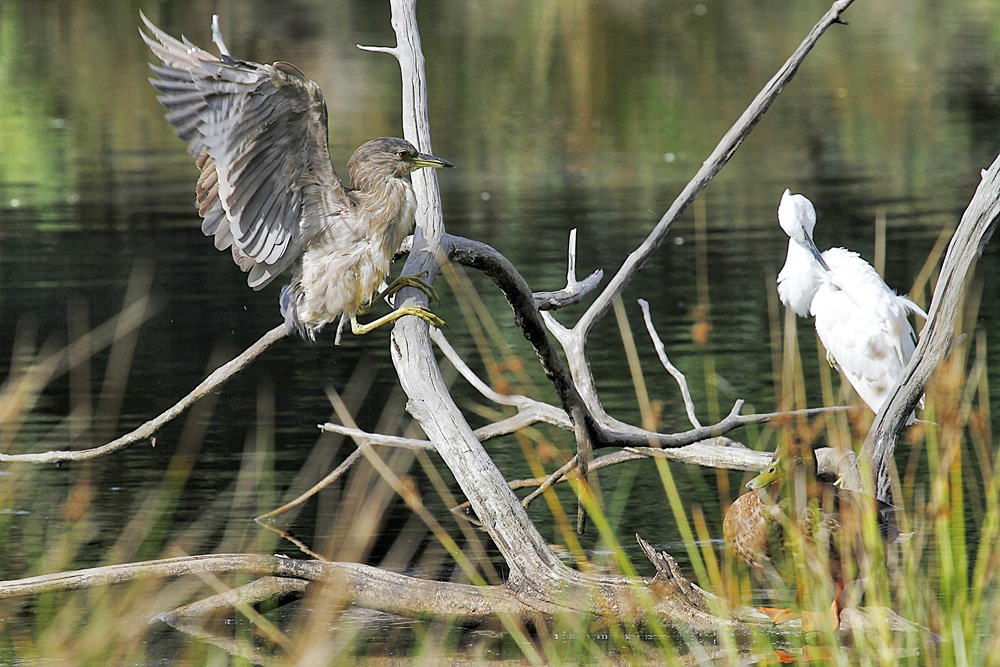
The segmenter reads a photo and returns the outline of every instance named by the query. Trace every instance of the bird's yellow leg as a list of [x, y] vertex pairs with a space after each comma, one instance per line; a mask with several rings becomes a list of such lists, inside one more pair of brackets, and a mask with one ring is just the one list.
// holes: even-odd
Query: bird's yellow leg
[[445, 322], [435, 315], [428, 309], [422, 306], [404, 306], [368, 324], [360, 324], [355, 317], [351, 317], [351, 322], [352, 332], [356, 335], [363, 335], [387, 323], [392, 322], [401, 317], [408, 315], [412, 315], [420, 318], [432, 325], [440, 328], [446, 326]]
[[436, 291], [433, 286], [419, 278], [427, 273], [427, 269], [415, 274], [402, 275], [398, 277], [384, 290], [371, 299], [369, 304], [362, 306], [358, 309], [359, 314], [366, 314], [379, 302], [385, 298], [393, 295], [405, 287], [413, 287], [423, 292], [428, 298], [440, 303], [440, 299]]

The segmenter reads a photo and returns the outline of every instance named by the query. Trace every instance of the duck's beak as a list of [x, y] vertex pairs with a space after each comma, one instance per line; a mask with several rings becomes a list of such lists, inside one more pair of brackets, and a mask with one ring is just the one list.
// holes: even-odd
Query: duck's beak
[[757, 476], [746, 483], [746, 488], [753, 490], [763, 488], [769, 485], [781, 477], [780, 461], [775, 460], [763, 471]]

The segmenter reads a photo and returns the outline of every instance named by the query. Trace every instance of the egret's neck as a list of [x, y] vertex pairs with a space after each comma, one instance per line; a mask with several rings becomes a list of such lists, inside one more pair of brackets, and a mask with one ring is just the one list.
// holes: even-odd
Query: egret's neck
[[809, 250], [790, 238], [785, 263], [778, 276], [778, 291], [780, 300], [798, 315], [804, 317], [808, 316], [812, 301], [821, 283], [821, 268]]

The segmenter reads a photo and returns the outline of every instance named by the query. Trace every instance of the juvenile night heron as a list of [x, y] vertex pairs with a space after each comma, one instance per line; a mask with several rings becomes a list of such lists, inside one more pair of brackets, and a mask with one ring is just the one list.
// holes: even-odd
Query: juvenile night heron
[[154, 38], [139, 33], [164, 66], [150, 65], [157, 78], [150, 79], [168, 113], [167, 117], [202, 171], [197, 184], [197, 199], [204, 235], [212, 236], [219, 251], [230, 247], [235, 263], [248, 274], [247, 285], [258, 291], [291, 265], [293, 279], [281, 292], [281, 310], [287, 330], [314, 341], [316, 332], [342, 315], [350, 319], [353, 333], [360, 335], [405, 315], [415, 315], [438, 327], [444, 322], [421, 306], [403, 307], [364, 326], [355, 319], [379, 300], [411, 285], [434, 297], [433, 289], [416, 276], [402, 276], [372, 299], [388, 273], [392, 257], [413, 227], [416, 204], [410, 173], [422, 167], [454, 167], [447, 161], [419, 152], [407, 141], [396, 138], [376, 138], [359, 147], [348, 162], [351, 187], [346, 187], [335, 174], [328, 149], [327, 111], [321, 89], [294, 66], [284, 62], [264, 65], [233, 58], [224, 51], [219, 58], [184, 39], [180, 42], [156, 27], [143, 14], [142, 19]]

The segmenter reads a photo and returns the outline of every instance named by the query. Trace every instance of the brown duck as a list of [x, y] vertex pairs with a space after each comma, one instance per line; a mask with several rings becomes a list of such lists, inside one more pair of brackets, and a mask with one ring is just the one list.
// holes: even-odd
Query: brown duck
[[[871, 559], [863, 537], [864, 513], [874, 500], [869, 496], [849, 491], [817, 479], [815, 454], [808, 445], [797, 441], [778, 450], [769, 466], [746, 485], [750, 491], [739, 497], [726, 512], [723, 525], [725, 542], [737, 557], [755, 571], [768, 576], [778, 576], [773, 562], [790, 553], [793, 544], [798, 542], [803, 550], [803, 563], [824, 565], [835, 588], [831, 611], [838, 625], [842, 593], [846, 584], [856, 579], [854, 572], [864, 572]], [[895, 507], [875, 500], [876, 522], [881, 539], [886, 542], [894, 541], [899, 534], [898, 529], [886, 516]], [[777, 622], [787, 620], [794, 615], [787, 610], [762, 607], [761, 611]], [[805, 572], [796, 572], [797, 600], [801, 605], [804, 590]], [[790, 568], [780, 568], [786, 574]]]

